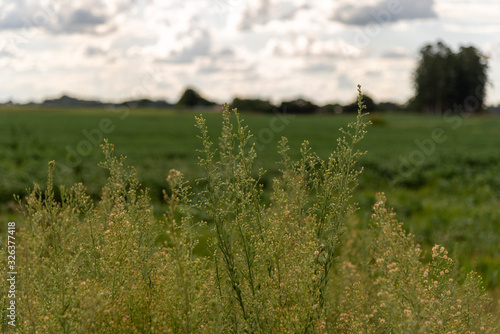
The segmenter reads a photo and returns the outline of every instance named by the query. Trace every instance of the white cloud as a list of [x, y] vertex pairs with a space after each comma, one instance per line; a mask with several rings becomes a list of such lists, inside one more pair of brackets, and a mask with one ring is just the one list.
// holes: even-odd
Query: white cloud
[[108, 47], [104, 47], [100, 45], [87, 45], [84, 50], [84, 54], [89, 57], [93, 57], [104, 56], [108, 54], [109, 49]]
[[130, 0], [116, 0], [112, 1], [100, 0], [78, 1], [67, 2], [63, 4], [56, 0], [42, 2], [33, 0], [19, 0], [14, 3], [4, 4], [5, 0], [0, 5], [3, 9], [0, 15], [0, 30], [22, 30], [38, 29], [47, 31], [57, 34], [61, 33], [70, 34], [76, 33], [93, 34], [103, 34], [111, 32], [118, 28], [119, 17], [125, 14], [133, 8], [134, 1]]
[[189, 31], [180, 33], [177, 36], [175, 45], [165, 60], [168, 61], [182, 63], [189, 63], [198, 57], [202, 56], [206, 56], [210, 54], [211, 46], [211, 37], [209, 31], [205, 29], [194, 29]]
[[342, 4], [336, 7], [331, 16], [332, 20], [351, 25], [366, 25], [372, 23], [389, 23], [404, 20], [435, 18], [437, 16], [433, 8], [434, 0], [390, 0], [388, 1], [379, 1], [375, 3], [372, 1], [364, 1], [353, 3]]
[[404, 58], [411, 57], [411, 56], [410, 52], [406, 49], [405, 48], [396, 46], [397, 47], [392, 47], [386, 50], [382, 53], [382, 57], [385, 58]]
[[483, 24], [494, 24], [498, 23], [498, 15], [500, 12], [500, 2], [496, 0], [480, 0], [476, 1], [462, 0], [436, 0], [435, 9], [439, 16], [448, 22], [460, 22], [467, 23], [468, 27], [478, 23]]
[[212, 52], [210, 56], [198, 59], [196, 62], [196, 72], [203, 75], [216, 73], [220, 74], [227, 73], [235, 74], [233, 73], [247, 73], [254, 68], [254, 62], [249, 60], [244, 51], [235, 49], [236, 48], [225, 47], [225, 48]]
[[242, 12], [241, 17], [239, 24], [239, 30], [249, 30], [255, 25], [267, 23], [270, 19], [270, 8], [271, 0], [257, 0], [248, 4], [247, 4], [244, 11]]
[[17, 44], [13, 43], [11, 39], [7, 39], [0, 41], [0, 58], [21, 58], [23, 55], [23, 51], [19, 48]]
[[325, 73], [335, 71], [337, 67], [335, 66], [333, 62], [329, 61], [325, 61], [327, 62], [305, 62], [305, 63], [302, 69], [304, 72], [311, 73]]
[[459, 34], [470, 34], [483, 35], [488, 34], [496, 36], [500, 30], [500, 24], [480, 25], [465, 25], [461, 22], [457, 23], [444, 23], [443, 28], [447, 31]]
[[494, 59], [492, 60], [499, 61], [500, 59], [500, 40], [497, 40], [487, 44], [485, 48], [485, 53], [491, 57]]
[[[255, 1], [247, 1], [246, 4], [239, 13], [237, 27], [239, 30], [246, 31], [253, 30], [271, 23], [286, 24], [286, 22], [296, 22], [297, 16], [304, 12], [310, 11], [312, 7], [309, 2], [303, 1], [263, 0], [257, 0]], [[315, 19], [320, 19], [317, 15]]]
[[285, 57], [310, 57], [315, 58], [319, 57], [338, 58], [349, 58], [359, 56], [361, 52], [361, 50], [349, 44], [342, 39], [323, 39], [307, 37], [303, 35], [292, 39], [282, 39], [274, 38], [269, 40], [264, 52], [272, 56]]

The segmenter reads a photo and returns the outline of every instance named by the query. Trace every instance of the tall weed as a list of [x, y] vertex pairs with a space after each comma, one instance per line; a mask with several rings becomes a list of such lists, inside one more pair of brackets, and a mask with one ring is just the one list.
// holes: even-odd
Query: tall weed
[[[168, 207], [162, 219], [154, 217], [147, 191], [142, 190], [133, 168], [124, 167], [124, 158], [115, 157], [112, 144], [103, 144], [104, 161], [101, 166], [108, 170], [109, 176], [99, 201], [92, 201], [82, 184], [60, 189], [61, 201], [55, 201], [53, 179], [54, 164], [50, 162], [48, 181], [44, 191], [37, 184], [21, 202], [24, 208], [25, 221], [18, 235], [19, 270], [17, 330], [21, 333], [325, 333], [329, 332], [402, 333], [495, 332], [490, 316], [482, 310], [487, 300], [478, 277], [472, 273], [460, 284], [457, 269], [442, 246], [434, 247], [432, 263], [423, 263], [420, 249], [396, 222], [381, 196], [374, 207], [373, 225], [370, 230], [353, 229], [351, 214], [356, 208], [349, 203], [361, 172], [356, 164], [362, 154], [355, 147], [365, 134], [364, 108], [359, 88], [358, 117], [343, 133], [334, 152], [324, 161], [304, 142], [300, 149], [301, 158], [294, 162], [288, 154], [290, 148], [285, 137], [279, 143], [281, 174], [274, 181], [269, 203], [263, 201], [262, 170], [255, 171], [256, 152], [251, 135], [235, 109], [232, 113], [226, 104], [222, 113], [222, 132], [216, 146], [209, 136], [203, 117], [195, 118], [202, 144], [199, 163], [205, 172], [205, 191], [195, 195], [179, 171], [171, 170], [166, 180], [168, 188], [163, 195]], [[201, 258], [194, 253], [199, 237], [199, 227], [211, 229], [210, 256]], [[2, 329], [7, 330], [5, 315], [6, 294], [2, 294]]]

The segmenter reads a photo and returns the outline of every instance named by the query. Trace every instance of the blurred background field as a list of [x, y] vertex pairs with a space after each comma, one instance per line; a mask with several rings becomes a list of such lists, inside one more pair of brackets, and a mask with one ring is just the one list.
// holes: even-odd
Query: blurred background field
[[[498, 116], [478, 115], [467, 118], [456, 115], [454, 119], [437, 116], [410, 114], [373, 113], [369, 116], [373, 122], [364, 141], [360, 145], [360, 150], [368, 152], [360, 161], [364, 169], [353, 203], [359, 203], [357, 226], [366, 228], [376, 192], [384, 191], [406, 229], [416, 235], [417, 240], [427, 252], [436, 243], [446, 246], [467, 271], [476, 270], [483, 276], [486, 286], [497, 294], [500, 284], [500, 120]], [[195, 188], [204, 186], [194, 181], [204, 175], [197, 164], [197, 151], [200, 144], [193, 119], [201, 110], [183, 111], [173, 110], [136, 109], [125, 115], [121, 112], [102, 109], [76, 109], [4, 106], [0, 112], [0, 221], [14, 219], [23, 223], [17, 212], [13, 194], [23, 196], [34, 182], [45, 184], [48, 160], [56, 160], [56, 184], [70, 185], [81, 181], [96, 199], [107, 176], [97, 163], [103, 158], [99, 147], [95, 145], [77, 159], [72, 155], [68, 161], [68, 149], [77, 151], [83, 141], [89, 141], [81, 131], [98, 129], [102, 119], [108, 118], [114, 127], [111, 132], [102, 135], [115, 145], [116, 152], [127, 157], [126, 163], [135, 167], [142, 184], [149, 189], [156, 215], [162, 215], [162, 191], [166, 186], [165, 179], [172, 168], [180, 170]], [[338, 129], [354, 119], [354, 115], [299, 115], [278, 117], [272, 114], [245, 113], [241, 115], [255, 136], [258, 157], [255, 169], [262, 167], [267, 171], [262, 180], [265, 190], [271, 189], [273, 177], [278, 174], [276, 146], [281, 135], [289, 138], [293, 158], [299, 156], [300, 142], [308, 140], [313, 150], [323, 157], [329, 156], [340, 133]], [[439, 128], [444, 131], [447, 139], [427, 152], [416, 144], [416, 140], [429, 143], [434, 130]], [[217, 141], [221, 120], [220, 113], [204, 112], [213, 140]], [[203, 241], [199, 248], [199, 253], [206, 253]]]

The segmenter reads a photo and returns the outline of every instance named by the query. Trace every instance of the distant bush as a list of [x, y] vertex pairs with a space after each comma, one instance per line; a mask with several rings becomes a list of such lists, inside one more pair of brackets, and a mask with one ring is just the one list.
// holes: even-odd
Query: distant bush
[[211, 106], [215, 105], [215, 102], [209, 101], [204, 98], [197, 92], [193, 89], [191, 88], [187, 88], [177, 103], [178, 106], [187, 107], [202, 107]]
[[[371, 97], [367, 96], [368, 95], [363, 95], [362, 98], [364, 104], [366, 108], [365, 108], [367, 112], [373, 112], [377, 110], [377, 106]], [[352, 103], [344, 106], [343, 108], [343, 112], [346, 113], [356, 113], [358, 110], [357, 100]]]
[[[478, 277], [471, 273], [463, 284], [458, 284], [457, 271], [445, 248], [435, 245], [430, 264], [424, 264], [419, 246], [402, 230], [381, 194], [375, 204], [371, 230], [348, 229], [353, 208], [349, 203], [361, 170], [355, 166], [363, 154], [354, 148], [364, 136], [366, 127], [360, 93], [358, 100], [358, 117], [338, 141], [337, 149], [325, 161], [312, 152], [306, 141], [302, 144], [299, 161], [293, 161], [288, 154], [290, 149], [284, 137], [279, 144], [281, 175], [274, 180], [270, 204], [262, 204], [262, 185], [253, 172], [256, 152], [250, 141], [250, 133], [237, 114], [235, 123], [226, 104], [223, 113], [222, 133], [215, 149], [202, 116], [195, 120], [201, 134], [200, 165], [205, 169], [205, 190], [198, 194], [199, 201], [194, 203], [190, 188], [179, 171], [171, 170], [167, 180], [169, 191], [164, 194], [168, 207], [162, 220], [154, 219], [147, 191], [141, 189], [133, 168], [125, 168], [109, 143], [103, 145], [105, 160], [102, 166], [110, 172], [99, 202], [92, 203], [82, 183], [61, 191], [61, 201], [54, 200], [53, 163], [49, 163], [49, 174], [46, 191], [36, 184], [24, 201], [25, 227], [18, 231], [18, 263], [19, 269], [17, 330], [21, 333], [377, 333], [438, 333], [495, 332], [490, 316], [482, 310], [487, 300]], [[198, 242], [197, 227], [206, 224], [192, 216], [197, 211], [210, 220], [212, 257], [195, 257], [193, 251]], [[6, 288], [2, 286], [2, 330], [6, 330]], [[1, 254], [6, 258], [5, 246]]]
[[238, 111], [253, 111], [265, 113], [272, 113], [275, 107], [270, 102], [266, 100], [256, 99], [250, 99], [234, 98], [232, 103], [230, 107], [238, 109]]
[[377, 113], [371, 115], [370, 120], [371, 124], [375, 125], [376, 126], [385, 126], [387, 123], [386, 119], [381, 115]]
[[163, 100], [156, 100], [156, 101], [144, 98], [142, 99], [127, 101], [126, 101], [117, 105], [117, 107], [124, 106], [143, 108], [171, 108], [174, 106], [173, 105]]
[[406, 107], [402, 105], [392, 102], [381, 102], [377, 104], [376, 109], [378, 111], [383, 112], [381, 111], [395, 112], [402, 111], [406, 110]]
[[336, 103], [334, 104], [327, 104], [321, 107], [320, 110], [320, 111], [324, 113], [339, 114], [343, 112], [343, 108], [340, 104]]
[[291, 114], [311, 114], [317, 112], [319, 109], [319, 107], [311, 102], [303, 99], [297, 99], [295, 100], [287, 101], [283, 101], [280, 106], [280, 111], [284, 113]]

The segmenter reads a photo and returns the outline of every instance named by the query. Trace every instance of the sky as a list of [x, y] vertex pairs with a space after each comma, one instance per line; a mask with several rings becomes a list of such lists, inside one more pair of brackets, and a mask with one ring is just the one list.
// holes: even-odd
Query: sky
[[85, 99], [98, 99], [115, 102], [138, 98], [164, 99], [175, 103], [187, 86], [195, 88], [205, 97], [220, 103], [231, 102], [234, 97], [269, 99], [274, 102], [302, 97], [319, 104], [336, 102], [347, 103], [355, 99], [357, 83], [377, 102], [386, 101], [405, 103], [413, 94], [412, 76], [421, 46], [442, 40], [456, 52], [460, 46], [475, 46], [488, 56], [490, 85], [487, 90], [487, 104], [500, 104], [500, 0], [360, 0], [356, 1], [298, 0], [129, 0], [0, 0], [0, 103], [10, 100], [21, 103], [32, 101], [38, 102], [65, 94]]

